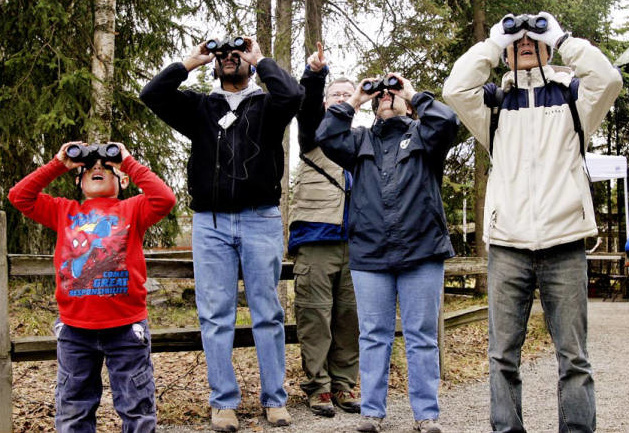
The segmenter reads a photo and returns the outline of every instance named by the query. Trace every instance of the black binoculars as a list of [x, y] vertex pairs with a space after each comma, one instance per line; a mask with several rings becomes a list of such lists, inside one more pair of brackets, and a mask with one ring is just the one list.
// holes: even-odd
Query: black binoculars
[[514, 34], [523, 29], [534, 33], [541, 34], [547, 31], [548, 25], [547, 19], [538, 15], [533, 15], [523, 14], [517, 16], [509, 15], [505, 16], [502, 21], [502, 24], [505, 34]]
[[382, 79], [369, 81], [364, 82], [361, 87], [364, 92], [368, 94], [372, 94], [378, 92], [384, 91], [386, 89], [390, 89], [399, 90], [403, 88], [402, 84], [398, 78], [394, 76], [390, 76]]
[[91, 168], [99, 158], [103, 164], [105, 161], [117, 162], [122, 162], [122, 157], [120, 147], [114, 143], [108, 143], [106, 144], [93, 144], [89, 145], [73, 144], [66, 148], [66, 155], [74, 162], [83, 162], [86, 168]]
[[211, 53], [232, 51], [233, 50], [245, 51], [246, 43], [243, 37], [237, 36], [239, 37], [227, 38], [221, 40], [215, 39], [207, 40], [206, 47]]

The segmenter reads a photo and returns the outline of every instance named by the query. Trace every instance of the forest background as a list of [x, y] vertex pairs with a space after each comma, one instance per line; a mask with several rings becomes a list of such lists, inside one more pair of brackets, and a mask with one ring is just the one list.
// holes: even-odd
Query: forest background
[[[307, 55], [314, 51], [317, 39], [325, 44], [333, 78], [342, 74], [357, 80], [395, 70], [412, 81], [416, 89], [433, 91], [440, 99], [441, 88], [455, 60], [473, 44], [486, 38], [490, 27], [507, 13], [547, 11], [555, 15], [564, 29], [599, 46], [613, 62], [628, 50], [626, 0], [549, 0], [545, 1], [485, 0], [335, 0], [252, 0], [0, 0], [0, 210], [7, 212], [8, 253], [52, 254], [55, 233], [23, 217], [7, 201], [8, 190], [20, 179], [52, 158], [63, 142], [79, 139], [90, 142], [119, 141], [175, 189], [180, 201], [174, 211], [146, 234], [145, 248], [174, 247], [183, 217], [189, 214], [184, 170], [190, 144], [154, 115], [138, 100], [141, 87], [169, 62], [183, 59], [195, 43], [219, 35], [254, 35], [266, 56], [271, 56], [299, 79]], [[482, 239], [463, 243], [463, 211], [468, 208], [467, 223], [475, 223], [475, 234], [482, 233], [482, 217], [488, 157], [462, 127], [456, 147], [449, 153], [442, 193], [449, 225], [458, 255], [484, 255]], [[208, 421], [202, 353], [189, 352], [175, 357], [170, 354], [156, 354], [156, 361], [160, 423], [177, 424]], [[15, 365], [13, 417], [17, 431], [52, 431], [55, 364], [50, 362]], [[47, 335], [57, 313], [52, 296], [51, 278], [11, 291], [12, 335]], [[472, 325], [448, 334], [446, 354], [449, 378], [444, 386], [475, 379], [486, 371], [486, 329]], [[607, 181], [593, 184], [600, 230], [618, 239], [606, 246], [615, 251], [625, 241], [622, 189]], [[627, 155], [629, 102], [624, 91], [593, 141], [596, 153]], [[151, 307], [151, 327], [190, 326], [197, 323], [193, 302]], [[245, 408], [256, 407], [255, 357], [250, 349], [242, 349], [239, 376], [245, 383]], [[302, 397], [297, 384], [300, 373], [298, 349], [294, 344], [287, 349], [289, 390], [294, 401]], [[527, 342], [538, 352], [551, 348], [540, 317], [533, 321]], [[289, 162], [296, 148], [287, 132], [282, 210], [286, 214], [290, 195]], [[52, 195], [75, 196], [74, 177], [66, 174], [46, 189]], [[215, 84], [203, 67], [185, 83], [186, 87], [207, 92]], [[394, 363], [392, 385], [404, 391], [405, 377], [400, 355]], [[111, 406], [102, 421], [107, 427], [118, 421]], [[501, 64], [491, 78], [497, 83], [505, 69]], [[482, 292], [483, 278], [476, 278], [475, 282]], [[369, 123], [370, 113], [367, 109], [361, 116]], [[468, 305], [457, 304], [446, 308], [459, 309]]]
[[[613, 62], [629, 47], [626, 37], [626, 0], [548, 0], [544, 1], [484, 0], [381, 0], [371, 1], [285, 0], [227, 1], [203, 0], [5, 0], [0, 2], [0, 207], [7, 213], [10, 253], [52, 253], [55, 234], [25, 218], [9, 204], [6, 197], [10, 187], [34, 169], [50, 160], [64, 142], [78, 139], [91, 142], [123, 141], [133, 155], [172, 185], [180, 199], [177, 209], [147, 233], [145, 247], [172, 247], [179, 231], [178, 216], [188, 214], [184, 167], [190, 144], [154, 115], [137, 98], [141, 87], [172, 59], [182, 60], [194, 44], [216, 35], [254, 35], [265, 53], [300, 78], [306, 56], [314, 50], [317, 39], [324, 43], [331, 62], [331, 76], [347, 75], [355, 80], [396, 70], [413, 82], [417, 90], [430, 90], [440, 97], [441, 87], [454, 61], [474, 43], [485, 38], [491, 25], [507, 13], [547, 11], [555, 15], [564, 29], [599, 46]], [[485, 249], [480, 238], [468, 246], [461, 235], [464, 208], [468, 210], [466, 221], [475, 224], [476, 233], [482, 233], [482, 208], [489, 160], [486, 154], [462, 127], [458, 145], [449, 153], [442, 196], [459, 255], [483, 254]], [[627, 95], [623, 92], [594, 141], [596, 153], [627, 154]], [[597, 213], [617, 219], [617, 238], [623, 240], [625, 231], [616, 202], [622, 204], [622, 191], [606, 181], [595, 185]], [[65, 175], [54, 182], [47, 190], [53, 195], [75, 196], [74, 177]], [[204, 67], [184, 84], [189, 88], [209, 92], [214, 84]], [[286, 134], [286, 163], [282, 208], [286, 215], [290, 192], [291, 138]], [[501, 65], [492, 77], [496, 82], [505, 70]]]

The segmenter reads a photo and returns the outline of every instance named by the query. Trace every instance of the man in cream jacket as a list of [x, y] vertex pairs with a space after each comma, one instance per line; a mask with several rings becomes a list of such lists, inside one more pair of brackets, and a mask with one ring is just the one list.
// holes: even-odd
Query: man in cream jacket
[[[565, 33], [552, 15], [542, 11], [536, 15], [506, 16], [492, 28], [488, 39], [473, 46], [456, 62], [444, 87], [443, 96], [477, 140], [490, 151], [492, 167], [487, 186], [484, 239], [489, 249], [488, 281], [489, 301], [489, 347], [492, 429], [497, 432], [525, 432], [521, 403], [520, 353], [524, 340], [535, 288], [539, 286], [541, 301], [559, 362], [559, 431], [592, 432], [596, 426], [594, 386], [586, 346], [587, 324], [587, 270], [584, 237], [596, 236], [597, 230], [581, 141], [568, 104], [574, 101], [586, 143], [599, 126], [622, 88], [622, 78], [603, 53], [588, 42]], [[497, 66], [502, 57], [511, 70], [502, 79], [503, 101], [496, 97], [500, 92], [495, 84], [486, 84], [492, 68]], [[495, 135], [490, 133], [491, 104], [498, 100], [499, 115]], [[547, 65], [555, 49], [568, 67], [561, 68]]]

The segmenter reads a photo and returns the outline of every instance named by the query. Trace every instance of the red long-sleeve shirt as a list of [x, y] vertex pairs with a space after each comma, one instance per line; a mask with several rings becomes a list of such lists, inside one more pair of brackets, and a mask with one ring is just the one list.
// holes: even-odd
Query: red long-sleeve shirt
[[10, 190], [8, 198], [14, 206], [28, 217], [54, 230], [57, 234], [54, 262], [56, 273], [56, 296], [61, 320], [68, 325], [90, 329], [101, 329], [121, 326], [142, 320], [147, 317], [145, 284], [146, 278], [146, 264], [142, 249], [143, 237], [147, 228], [167, 215], [174, 206], [176, 199], [171, 189], [154, 173], [131, 157], [126, 157], [120, 167], [144, 193], [124, 200], [113, 198], [94, 198], [81, 202], [60, 197], [53, 197], [41, 191], [55, 179], [68, 169], [56, 158], [27, 176]]

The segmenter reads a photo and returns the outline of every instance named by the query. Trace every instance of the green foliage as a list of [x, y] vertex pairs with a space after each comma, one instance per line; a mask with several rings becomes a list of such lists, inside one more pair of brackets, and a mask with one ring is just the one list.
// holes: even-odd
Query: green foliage
[[[8, 189], [26, 175], [52, 158], [63, 142], [86, 139], [90, 118], [92, 41], [94, 30], [92, 1], [42, 0], [38, 1], [10, 1], [0, 3], [0, 14], [4, 17], [0, 26], [0, 186], [1, 208], [7, 212], [9, 228], [8, 248], [10, 252], [50, 253], [54, 242], [54, 234], [21, 216], [6, 200]], [[165, 179], [183, 197], [181, 176], [185, 154], [176, 136], [139, 101], [138, 95], [142, 86], [162, 64], [164, 56], [175, 54], [192, 31], [180, 23], [183, 18], [197, 9], [184, 0], [167, 0], [156, 3], [148, 0], [118, 0], [116, 15], [115, 75], [114, 80], [112, 141], [122, 141], [135, 157]], [[147, 245], [170, 244], [178, 230], [175, 218], [171, 216], [152, 228], [147, 235]], [[65, 175], [56, 180], [46, 191], [53, 195], [75, 197], [74, 175]], [[134, 186], [128, 194], [138, 193]]]

